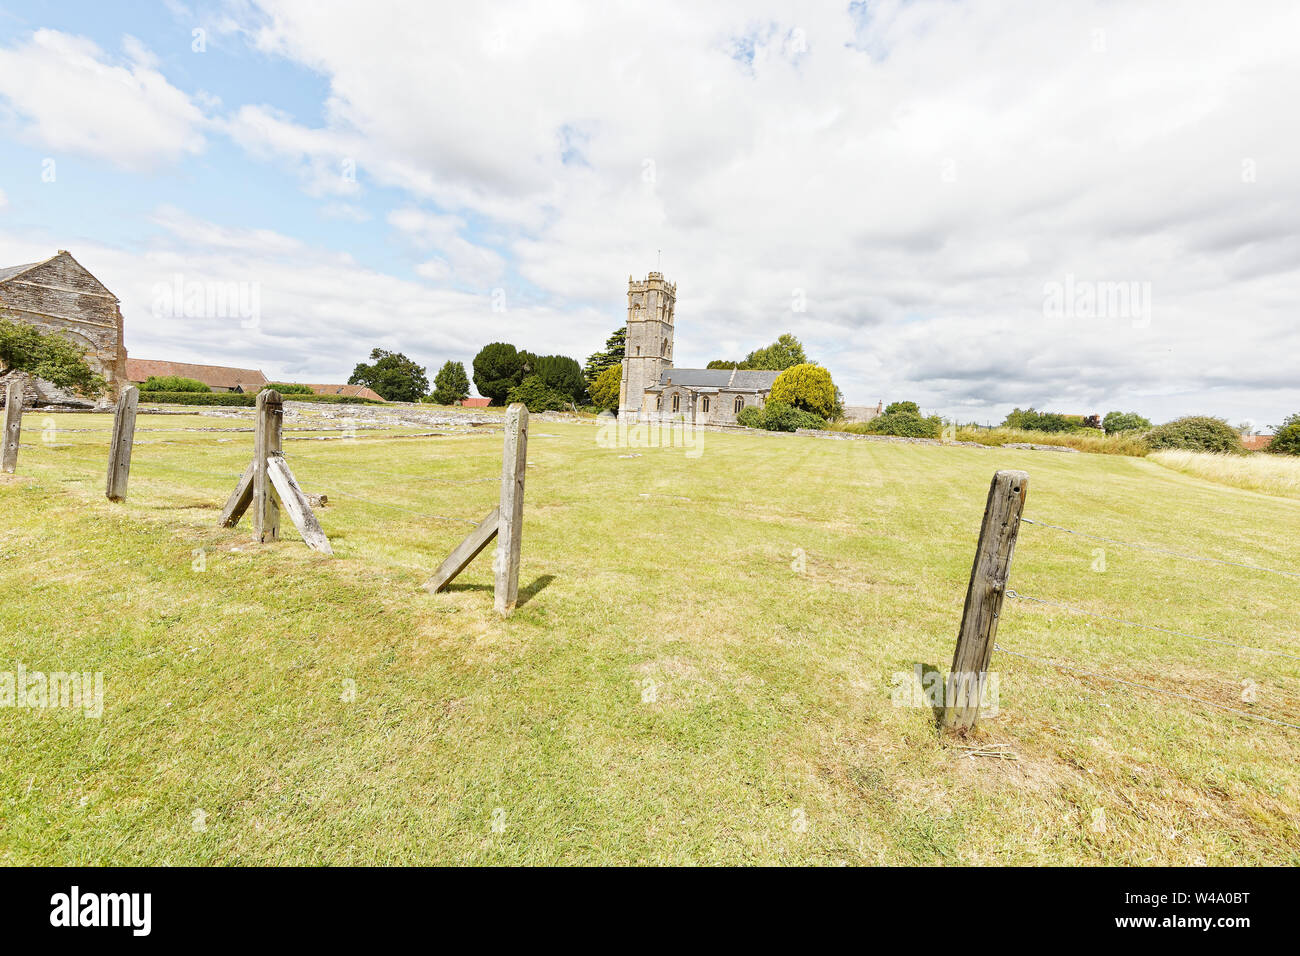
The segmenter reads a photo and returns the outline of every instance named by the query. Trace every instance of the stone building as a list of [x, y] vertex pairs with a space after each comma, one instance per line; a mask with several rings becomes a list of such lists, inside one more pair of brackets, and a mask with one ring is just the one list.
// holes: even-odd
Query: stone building
[[28, 323], [48, 331], [56, 331], [85, 350], [87, 363], [107, 379], [114, 393], [127, 382], [123, 322], [118, 298], [66, 251], [61, 250], [45, 261], [10, 267], [0, 267], [0, 319]]
[[674, 368], [672, 364], [675, 298], [675, 284], [667, 282], [660, 272], [650, 272], [644, 282], [629, 278], [626, 348], [622, 369], [619, 414], [645, 421], [680, 421], [698, 424], [734, 424], [740, 411], [747, 407], [763, 408], [779, 371]]

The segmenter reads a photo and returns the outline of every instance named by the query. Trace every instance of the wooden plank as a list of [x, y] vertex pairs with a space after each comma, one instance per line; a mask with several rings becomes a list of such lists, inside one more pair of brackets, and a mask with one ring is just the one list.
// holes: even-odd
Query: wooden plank
[[256, 402], [256, 421], [253, 466], [253, 497], [252, 502], [255, 538], [262, 543], [278, 540], [279, 532], [279, 510], [267, 472], [267, 463], [270, 457], [282, 451], [282, 438], [283, 400], [279, 392], [273, 389], [265, 389], [258, 394]]
[[128, 386], [120, 394], [116, 409], [111, 442], [107, 478], [106, 495], [110, 501], [121, 502], [126, 501], [139, 393], [137, 386]]
[[499, 528], [499, 508], [494, 508], [450, 554], [424, 586], [431, 594], [438, 593], [448, 584], [497, 536]]
[[224, 527], [233, 527], [237, 525], [240, 519], [251, 503], [253, 498], [253, 481], [254, 467], [251, 461], [243, 473], [234, 491], [228, 499], [221, 513], [220, 525]]
[[13, 474], [16, 469], [20, 440], [24, 385], [23, 376], [17, 375], [7, 384], [6, 401], [2, 447], [0, 447], [0, 467], [5, 473]]
[[527, 447], [528, 410], [525, 405], [516, 402], [507, 409], [503, 457], [499, 512], [500, 517], [497, 549], [494, 561], [495, 580], [494, 584], [495, 610], [502, 615], [509, 615], [517, 604]]
[[332, 548], [305, 496], [298, 485], [282, 455], [271, 455], [267, 462], [267, 475], [287, 513], [305, 542], [310, 548], [332, 556]]
[[976, 553], [972, 568], [960, 631], [946, 688], [943, 725], [961, 733], [973, 728], [978, 718], [980, 699], [992, 655], [998, 623], [1028, 487], [1029, 475], [1023, 471], [998, 471], [991, 482]]

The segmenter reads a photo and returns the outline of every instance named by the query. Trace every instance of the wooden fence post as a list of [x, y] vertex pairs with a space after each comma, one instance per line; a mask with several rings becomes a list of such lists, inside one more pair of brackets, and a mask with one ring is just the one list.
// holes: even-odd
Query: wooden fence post
[[24, 386], [24, 377], [18, 374], [7, 384], [2, 451], [0, 455], [0, 467], [6, 473], [11, 474], [15, 473], [20, 441]]
[[975, 725], [978, 718], [980, 701], [993, 651], [996, 632], [1028, 487], [1029, 475], [1023, 471], [1000, 471], [992, 478], [975, 558], [972, 568], [962, 620], [952, 664], [945, 690], [943, 725], [963, 733]]
[[115, 502], [125, 502], [127, 495], [139, 392], [136, 386], [129, 386], [120, 393], [116, 409], [111, 442], [107, 478], [106, 497]]
[[499, 614], [508, 615], [517, 604], [523, 511], [523, 504], [527, 451], [528, 410], [524, 404], [514, 403], [508, 409], [506, 415], [499, 511], [498, 542], [493, 564], [495, 574], [494, 587], [495, 609]]
[[262, 543], [278, 540], [279, 532], [279, 510], [268, 473], [268, 456], [282, 452], [282, 432], [283, 402], [281, 394], [273, 389], [265, 389], [258, 394], [256, 402], [256, 419], [253, 466], [253, 489], [252, 502], [255, 537]]

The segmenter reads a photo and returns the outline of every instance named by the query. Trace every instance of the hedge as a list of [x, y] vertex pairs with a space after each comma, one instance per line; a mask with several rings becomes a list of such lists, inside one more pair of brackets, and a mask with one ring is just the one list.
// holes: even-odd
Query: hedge
[[[148, 403], [206, 406], [253, 407], [256, 403], [256, 394], [245, 393], [140, 392], [140, 402]], [[310, 402], [326, 404], [359, 404], [372, 405], [383, 404], [373, 400], [355, 396], [327, 395], [287, 395], [286, 400], [296, 402]]]

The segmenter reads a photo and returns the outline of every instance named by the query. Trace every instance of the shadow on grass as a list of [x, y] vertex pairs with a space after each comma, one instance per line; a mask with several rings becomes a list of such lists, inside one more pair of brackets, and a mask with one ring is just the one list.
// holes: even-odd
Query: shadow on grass
[[[520, 588], [515, 608], [521, 607], [554, 581], [555, 576], [551, 574], [546, 574], [538, 577], [527, 586]], [[493, 591], [493, 585], [480, 583], [464, 584], [451, 583], [443, 588], [443, 593], [480, 591], [489, 592]]]

